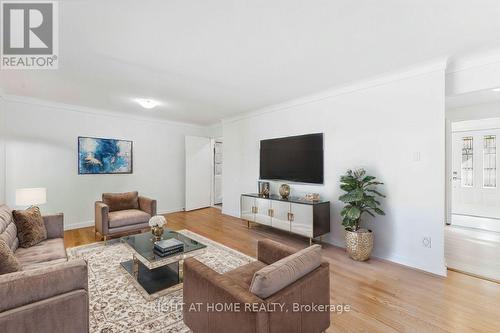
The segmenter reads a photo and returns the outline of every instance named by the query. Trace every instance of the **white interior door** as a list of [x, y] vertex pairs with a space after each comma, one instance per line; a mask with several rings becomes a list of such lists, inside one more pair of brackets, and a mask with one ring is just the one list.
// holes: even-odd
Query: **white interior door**
[[491, 230], [500, 230], [500, 191], [498, 187], [497, 176], [498, 172], [497, 167], [498, 163], [497, 144], [500, 134], [500, 129], [461, 131], [452, 133], [452, 198], [451, 202], [452, 224]]
[[185, 210], [187, 211], [211, 206], [212, 176], [212, 155], [211, 142], [209, 138], [204, 137], [186, 136], [185, 139], [185, 157], [186, 161], [185, 166], [186, 170], [185, 193]]

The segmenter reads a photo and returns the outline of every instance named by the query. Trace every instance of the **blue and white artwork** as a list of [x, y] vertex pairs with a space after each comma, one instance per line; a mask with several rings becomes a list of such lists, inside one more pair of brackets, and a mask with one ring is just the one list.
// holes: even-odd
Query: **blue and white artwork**
[[132, 173], [133, 169], [133, 158], [132, 151], [133, 145], [132, 141], [111, 139], [84, 137], [78, 137], [78, 170], [79, 174], [115, 174]]

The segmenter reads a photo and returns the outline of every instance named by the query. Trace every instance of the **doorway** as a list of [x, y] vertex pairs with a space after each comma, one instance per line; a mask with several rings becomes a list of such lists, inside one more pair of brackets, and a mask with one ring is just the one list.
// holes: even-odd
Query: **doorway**
[[223, 163], [223, 143], [222, 138], [214, 138], [213, 159], [213, 206], [217, 208], [222, 209], [222, 177], [223, 167], [222, 169]]
[[[449, 181], [448, 188], [448, 211], [445, 229], [445, 256], [447, 267], [454, 270], [495, 281], [500, 281], [500, 262], [497, 257], [500, 252], [500, 185], [498, 177], [500, 162], [499, 142], [500, 138], [500, 103], [496, 105], [474, 104], [446, 110], [449, 127], [447, 134], [448, 149], [447, 160]], [[464, 100], [471, 99], [467, 95]]]

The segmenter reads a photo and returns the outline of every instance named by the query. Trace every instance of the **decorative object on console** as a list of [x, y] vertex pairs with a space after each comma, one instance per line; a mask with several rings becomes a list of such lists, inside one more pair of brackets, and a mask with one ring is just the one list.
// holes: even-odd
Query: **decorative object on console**
[[307, 193], [305, 196], [305, 200], [310, 201], [319, 201], [320, 199], [320, 195], [317, 193]]
[[282, 184], [279, 189], [279, 193], [282, 199], [288, 199], [290, 194], [290, 186], [287, 184]]
[[86, 137], [78, 137], [78, 174], [129, 174], [133, 173], [133, 141], [110, 139]]
[[154, 236], [154, 240], [157, 241], [161, 240], [164, 230], [165, 225], [166, 227], [166, 221], [165, 217], [160, 215], [157, 215], [150, 218], [149, 222], [150, 228], [151, 226], [151, 231]]
[[268, 198], [270, 193], [270, 182], [260, 181], [258, 183], [258, 187], [259, 191], [258, 192], [260, 196], [264, 198]]
[[386, 197], [382, 193], [378, 192], [376, 186], [384, 184], [376, 180], [376, 177], [367, 175], [364, 169], [348, 170], [346, 175], [341, 176], [340, 182], [341, 182], [340, 188], [346, 193], [338, 198], [347, 205], [341, 210], [342, 224], [345, 228], [346, 249], [349, 256], [356, 261], [365, 261], [369, 258], [373, 249], [373, 234], [371, 230], [364, 229], [360, 228], [361, 218], [365, 212], [375, 218], [375, 214], [381, 215], [385, 215], [384, 211], [379, 208], [380, 204], [377, 197]]

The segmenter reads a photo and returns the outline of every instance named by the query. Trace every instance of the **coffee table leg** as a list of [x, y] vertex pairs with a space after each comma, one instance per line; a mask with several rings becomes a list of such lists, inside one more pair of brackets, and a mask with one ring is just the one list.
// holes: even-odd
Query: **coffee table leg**
[[179, 266], [178, 267], [179, 281], [180, 283], [183, 282], [183, 265], [184, 259], [180, 259], [178, 263]]
[[133, 257], [133, 274], [136, 280], [138, 277], [138, 268], [139, 270], [138, 264], [139, 264], [138, 260], [134, 254]]

